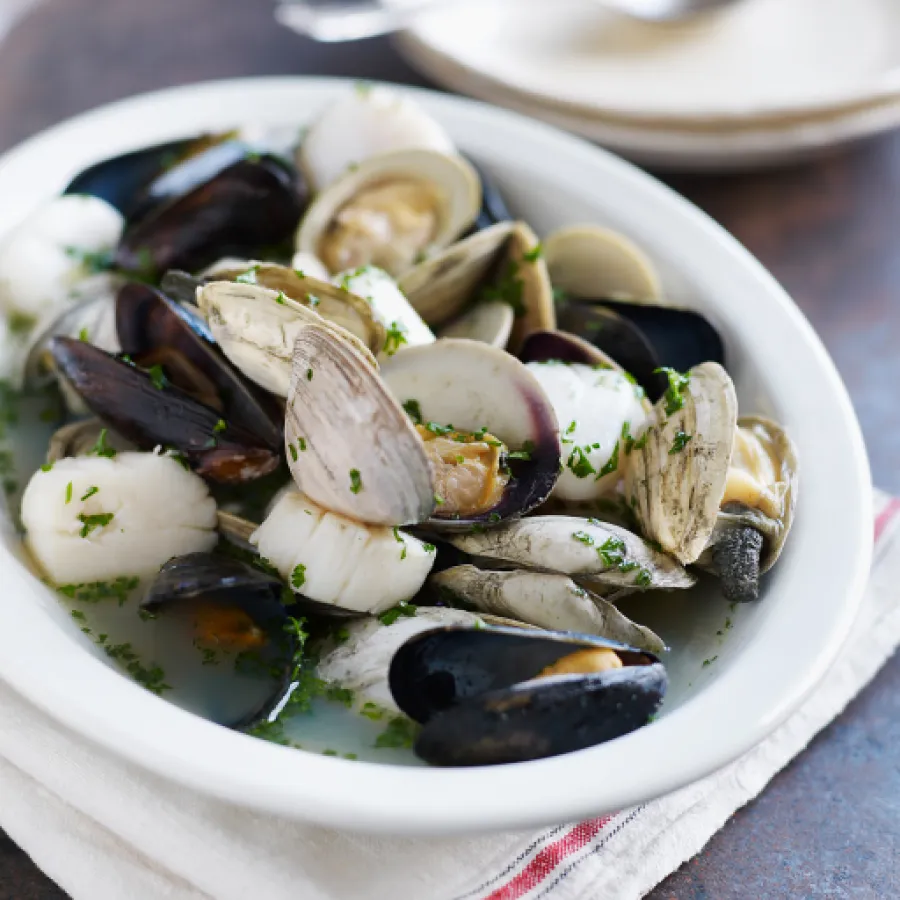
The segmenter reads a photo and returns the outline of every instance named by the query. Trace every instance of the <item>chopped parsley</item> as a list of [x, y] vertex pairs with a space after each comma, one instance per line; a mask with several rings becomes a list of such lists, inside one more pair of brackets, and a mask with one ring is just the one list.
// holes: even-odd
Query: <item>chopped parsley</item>
[[80, 329], [78, 337], [81, 342], [89, 343], [90, 340], [88, 328], [84, 327]]
[[426, 553], [435, 553], [436, 549], [435, 545], [430, 543], [424, 542], [423, 547]]
[[504, 270], [494, 284], [483, 288], [477, 300], [484, 302], [492, 302], [496, 301], [508, 304], [513, 310], [516, 316], [521, 316], [525, 314], [526, 310], [523, 297], [524, 293], [524, 281], [518, 276], [519, 267], [516, 261], [510, 260]]
[[292, 587], [296, 590], [300, 590], [305, 583], [306, 579], [306, 566], [302, 564], [297, 564], [292, 571], [290, 579]]
[[419, 731], [419, 727], [416, 723], [404, 716], [397, 716], [389, 721], [385, 729], [375, 740], [374, 747], [379, 749], [390, 748], [412, 748]]
[[89, 455], [97, 455], [103, 457], [112, 458], [116, 456], [116, 450], [107, 444], [107, 436], [108, 432], [105, 428], [101, 430], [95, 445], [89, 450]]
[[91, 497], [99, 492], [99, 487], [95, 486], [90, 486], [87, 490], [83, 496], [81, 497], [81, 501], [85, 501]]
[[220, 418], [217, 422], [213, 428], [213, 434], [219, 434], [225, 431], [227, 427], [225, 420]]
[[363, 489], [363, 485], [360, 473], [358, 469], [352, 469], [349, 473], [351, 486], [350, 487], [351, 493], [358, 494]]
[[596, 472], [585, 452], [590, 450], [590, 447], [582, 448], [576, 445], [572, 450], [567, 460], [566, 465], [575, 476], [579, 478], [584, 478]]
[[402, 549], [400, 559], [401, 561], [406, 559], [407, 555], [407, 546], [405, 541], [400, 532], [398, 526], [393, 526], [393, 535], [395, 540], [402, 545]]
[[675, 455], [683, 450], [687, 443], [691, 440], [693, 436], [681, 430], [676, 432], [672, 446], [669, 451], [669, 455]]
[[393, 356], [403, 345], [408, 343], [407, 336], [407, 330], [405, 326], [402, 322], [393, 321], [387, 331], [383, 351], [388, 356]]
[[442, 426], [434, 422], [429, 422], [425, 424], [426, 430], [437, 436], [444, 436], [457, 432], [453, 425]]
[[292, 460], [296, 462], [298, 459], [298, 454], [297, 450], [293, 444], [288, 444], [288, 449]]
[[285, 305], [287, 298], [283, 291], [279, 291], [275, 298], [275, 302], [280, 305]]
[[709, 666], [718, 659], [718, 654], [712, 657], [704, 660], [702, 664], [704, 668]]
[[318, 297], [310, 293], [307, 293], [306, 298], [308, 304], [310, 308], [315, 308], [319, 306], [321, 301]]
[[417, 607], [407, 601], [400, 601], [397, 605], [376, 616], [383, 625], [389, 626], [395, 623], [401, 616], [412, 617], [416, 616]]
[[48, 472], [52, 470], [54, 464], [52, 461], [42, 465], [39, 469], [43, 472]]
[[257, 284], [257, 274], [260, 267], [258, 264], [252, 266], [244, 272], [238, 275], [234, 279], [236, 283], [248, 284], [253, 285]]
[[312, 368], [308, 368], [306, 373], [306, 377], [309, 382], [313, 379], [313, 372]]
[[523, 259], [528, 262], [536, 262], [543, 254], [543, 249], [542, 245], [539, 241], [535, 246], [523, 254]]
[[633, 450], [642, 450], [646, 444], [649, 436], [649, 428], [640, 438], [636, 439], [630, 434], [630, 422], [626, 421], [623, 425], [621, 435], [624, 445], [626, 456], [630, 455]]
[[34, 316], [19, 310], [13, 310], [7, 316], [7, 326], [10, 333], [15, 336], [23, 337], [28, 335], [37, 323], [37, 318]]
[[507, 457], [513, 460], [530, 461], [532, 459], [532, 455], [535, 449], [535, 444], [529, 440], [523, 444], [522, 450], [510, 452]]
[[574, 539], [587, 546], [594, 546], [594, 540], [592, 536], [586, 532], [582, 531], [575, 531], [572, 536]]
[[70, 481], [67, 485], [65, 495], [65, 503], [68, 504], [71, 502], [73, 494], [73, 482]]
[[301, 436], [298, 439], [297, 444], [300, 452], [305, 452], [307, 449], [307, 443], [305, 438]]
[[61, 585], [57, 587], [57, 591], [65, 597], [84, 603], [96, 603], [108, 600], [116, 600], [119, 606], [124, 605], [130, 592], [137, 588], [139, 584], [139, 578], [135, 576], [121, 576], [110, 582], [96, 582]]
[[621, 539], [611, 536], [597, 549], [597, 554], [606, 567], [612, 567], [619, 568], [625, 561], [626, 544]]
[[422, 415], [420, 405], [418, 401], [414, 399], [410, 399], [403, 403], [403, 409], [416, 425], [422, 425]]
[[77, 516], [78, 520], [83, 524], [79, 535], [83, 538], [87, 538], [92, 531], [102, 528], [108, 525], [114, 517], [115, 513], [100, 513], [92, 515], [87, 515], [82, 513]]
[[616, 471], [618, 467], [620, 442], [618, 440], [614, 447], [613, 451], [608, 460], [600, 469], [595, 480], [598, 480], [603, 477]]
[[148, 369], [147, 372], [154, 387], [158, 390], [163, 390], [170, 383], [166, 377], [163, 369], [160, 364], [155, 364]]
[[682, 409], [684, 405], [684, 392], [690, 383], [690, 373], [683, 374], [670, 367], [662, 367], [655, 370], [655, 374], [660, 373], [665, 374], [668, 380], [668, 386], [664, 395], [666, 415], [670, 416]]
[[445, 498], [435, 492], [434, 496], [434, 500], [436, 504], [441, 505], [445, 503]]
[[648, 587], [652, 582], [652, 576], [649, 570], [645, 568], [641, 568], [635, 579], [635, 584], [642, 587]]

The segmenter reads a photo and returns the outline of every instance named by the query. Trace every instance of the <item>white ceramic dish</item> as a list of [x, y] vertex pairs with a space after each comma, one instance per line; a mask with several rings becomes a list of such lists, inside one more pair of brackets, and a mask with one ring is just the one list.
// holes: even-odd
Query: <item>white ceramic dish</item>
[[640, 165], [672, 172], [736, 172], [797, 162], [814, 157], [832, 149], [900, 126], [900, 95], [803, 118], [773, 118], [730, 122], [682, 123], [663, 121], [650, 124], [634, 119], [588, 115], [574, 107], [548, 102], [502, 85], [453, 58], [437, 52], [414, 33], [407, 32], [395, 39], [400, 51], [418, 70], [449, 89], [537, 118], [598, 143]]
[[749, 0], [697, 20], [667, 25], [632, 22], [589, 0], [486, 0], [422, 14], [399, 40], [400, 49], [416, 67], [446, 87], [532, 115], [596, 141], [642, 164], [680, 170], [721, 171], [781, 163], [900, 125], [900, 8], [891, 0]]
[[[719, 637], [728, 608], [714, 590], [642, 602], [642, 615], [676, 647], [668, 660], [672, 685], [662, 715], [654, 724], [606, 745], [561, 757], [505, 767], [448, 770], [398, 767], [342, 760], [287, 749], [222, 729], [178, 709], [128, 681], [95, 657], [55, 598], [21, 563], [18, 540], [7, 522], [0, 547], [0, 676], [64, 725], [129, 760], [186, 786], [265, 812], [344, 828], [416, 834], [510, 828], [579, 818], [617, 809], [677, 788], [726, 764], [769, 733], [796, 707], [833, 659], [852, 622], [868, 568], [871, 544], [869, 473], [861, 435], [847, 395], [824, 349], [797, 308], [759, 264], [705, 215], [633, 167], [574, 138], [509, 113], [450, 97], [417, 91], [416, 97], [444, 123], [459, 145], [493, 172], [515, 210], [543, 232], [563, 223], [591, 220], [616, 226], [640, 242], [659, 263], [668, 293], [704, 311], [722, 329], [743, 408], [771, 414], [783, 421], [797, 442], [802, 462], [800, 504], [792, 539], [757, 603], [734, 611], [734, 626]], [[117, 103], [62, 124], [16, 148], [0, 160], [0, 236], [87, 164], [120, 151], [183, 135], [242, 122], [301, 123], [350, 86], [344, 81], [266, 78], [191, 86]]]

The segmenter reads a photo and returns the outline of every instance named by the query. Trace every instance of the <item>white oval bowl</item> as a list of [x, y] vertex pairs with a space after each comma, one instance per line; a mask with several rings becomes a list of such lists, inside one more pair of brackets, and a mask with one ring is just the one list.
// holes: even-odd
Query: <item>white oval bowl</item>
[[[108, 750], [188, 787], [264, 812], [343, 828], [420, 835], [519, 827], [577, 819], [617, 810], [676, 789], [723, 766], [764, 738], [794, 710], [823, 674], [850, 628], [864, 585], [872, 550], [870, 473], [858, 424], [840, 377], [811, 327], [779, 285], [744, 248], [696, 208], [639, 170], [588, 143], [508, 112], [454, 97], [414, 90], [414, 97], [442, 121], [460, 147], [491, 170], [516, 211], [542, 233], [561, 225], [590, 220], [618, 228], [640, 243], [659, 264], [667, 293], [707, 314], [723, 332], [743, 411], [768, 413], [783, 422], [800, 448], [801, 476], [798, 514], [786, 552], [765, 583], [761, 601], [731, 612], [735, 624], [720, 637], [728, 607], [714, 591], [639, 601], [642, 616], [662, 631], [674, 649], [667, 660], [672, 685], [661, 717], [648, 727], [598, 747], [555, 758], [507, 766], [465, 769], [409, 768], [342, 760], [284, 748], [220, 728], [146, 692], [98, 659], [51, 592], [25, 569], [18, 537], [4, 516], [0, 552], [0, 677], [61, 723]], [[27, 141], [0, 159], [0, 237], [86, 165], [116, 153], [206, 129], [223, 129], [239, 123], [301, 124], [353, 85], [328, 79], [272, 78], [188, 86], [122, 101], [73, 119]]]

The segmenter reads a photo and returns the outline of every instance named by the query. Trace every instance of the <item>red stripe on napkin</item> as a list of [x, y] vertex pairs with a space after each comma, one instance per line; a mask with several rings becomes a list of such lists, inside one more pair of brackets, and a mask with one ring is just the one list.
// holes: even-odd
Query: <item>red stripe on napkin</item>
[[568, 856], [582, 848], [592, 840], [614, 816], [606, 816], [581, 823], [573, 828], [559, 840], [541, 850], [528, 865], [511, 880], [484, 898], [484, 900], [516, 900], [534, 888], [542, 881]]
[[900, 498], [892, 498], [882, 510], [876, 518], [874, 529], [875, 533], [874, 538], [876, 542], [878, 541], [890, 523], [900, 512]]

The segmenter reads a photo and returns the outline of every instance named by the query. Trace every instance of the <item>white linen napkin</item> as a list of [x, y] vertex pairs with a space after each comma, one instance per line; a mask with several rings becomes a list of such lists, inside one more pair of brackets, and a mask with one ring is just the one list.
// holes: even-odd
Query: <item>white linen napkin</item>
[[273, 900], [378, 900], [385, 898], [420, 900], [629, 900], [640, 897], [699, 850], [734, 811], [756, 795], [869, 682], [900, 641], [900, 500], [876, 493], [876, 548], [871, 578], [859, 618], [839, 660], [797, 713], [763, 743], [718, 773], [663, 798], [613, 815], [574, 825], [472, 838], [434, 839], [392, 839], [348, 834], [259, 815], [190, 792], [98, 750], [65, 730], [0, 683], [0, 824], [43, 870], [77, 900], [201, 900], [243, 900], [254, 895]]

